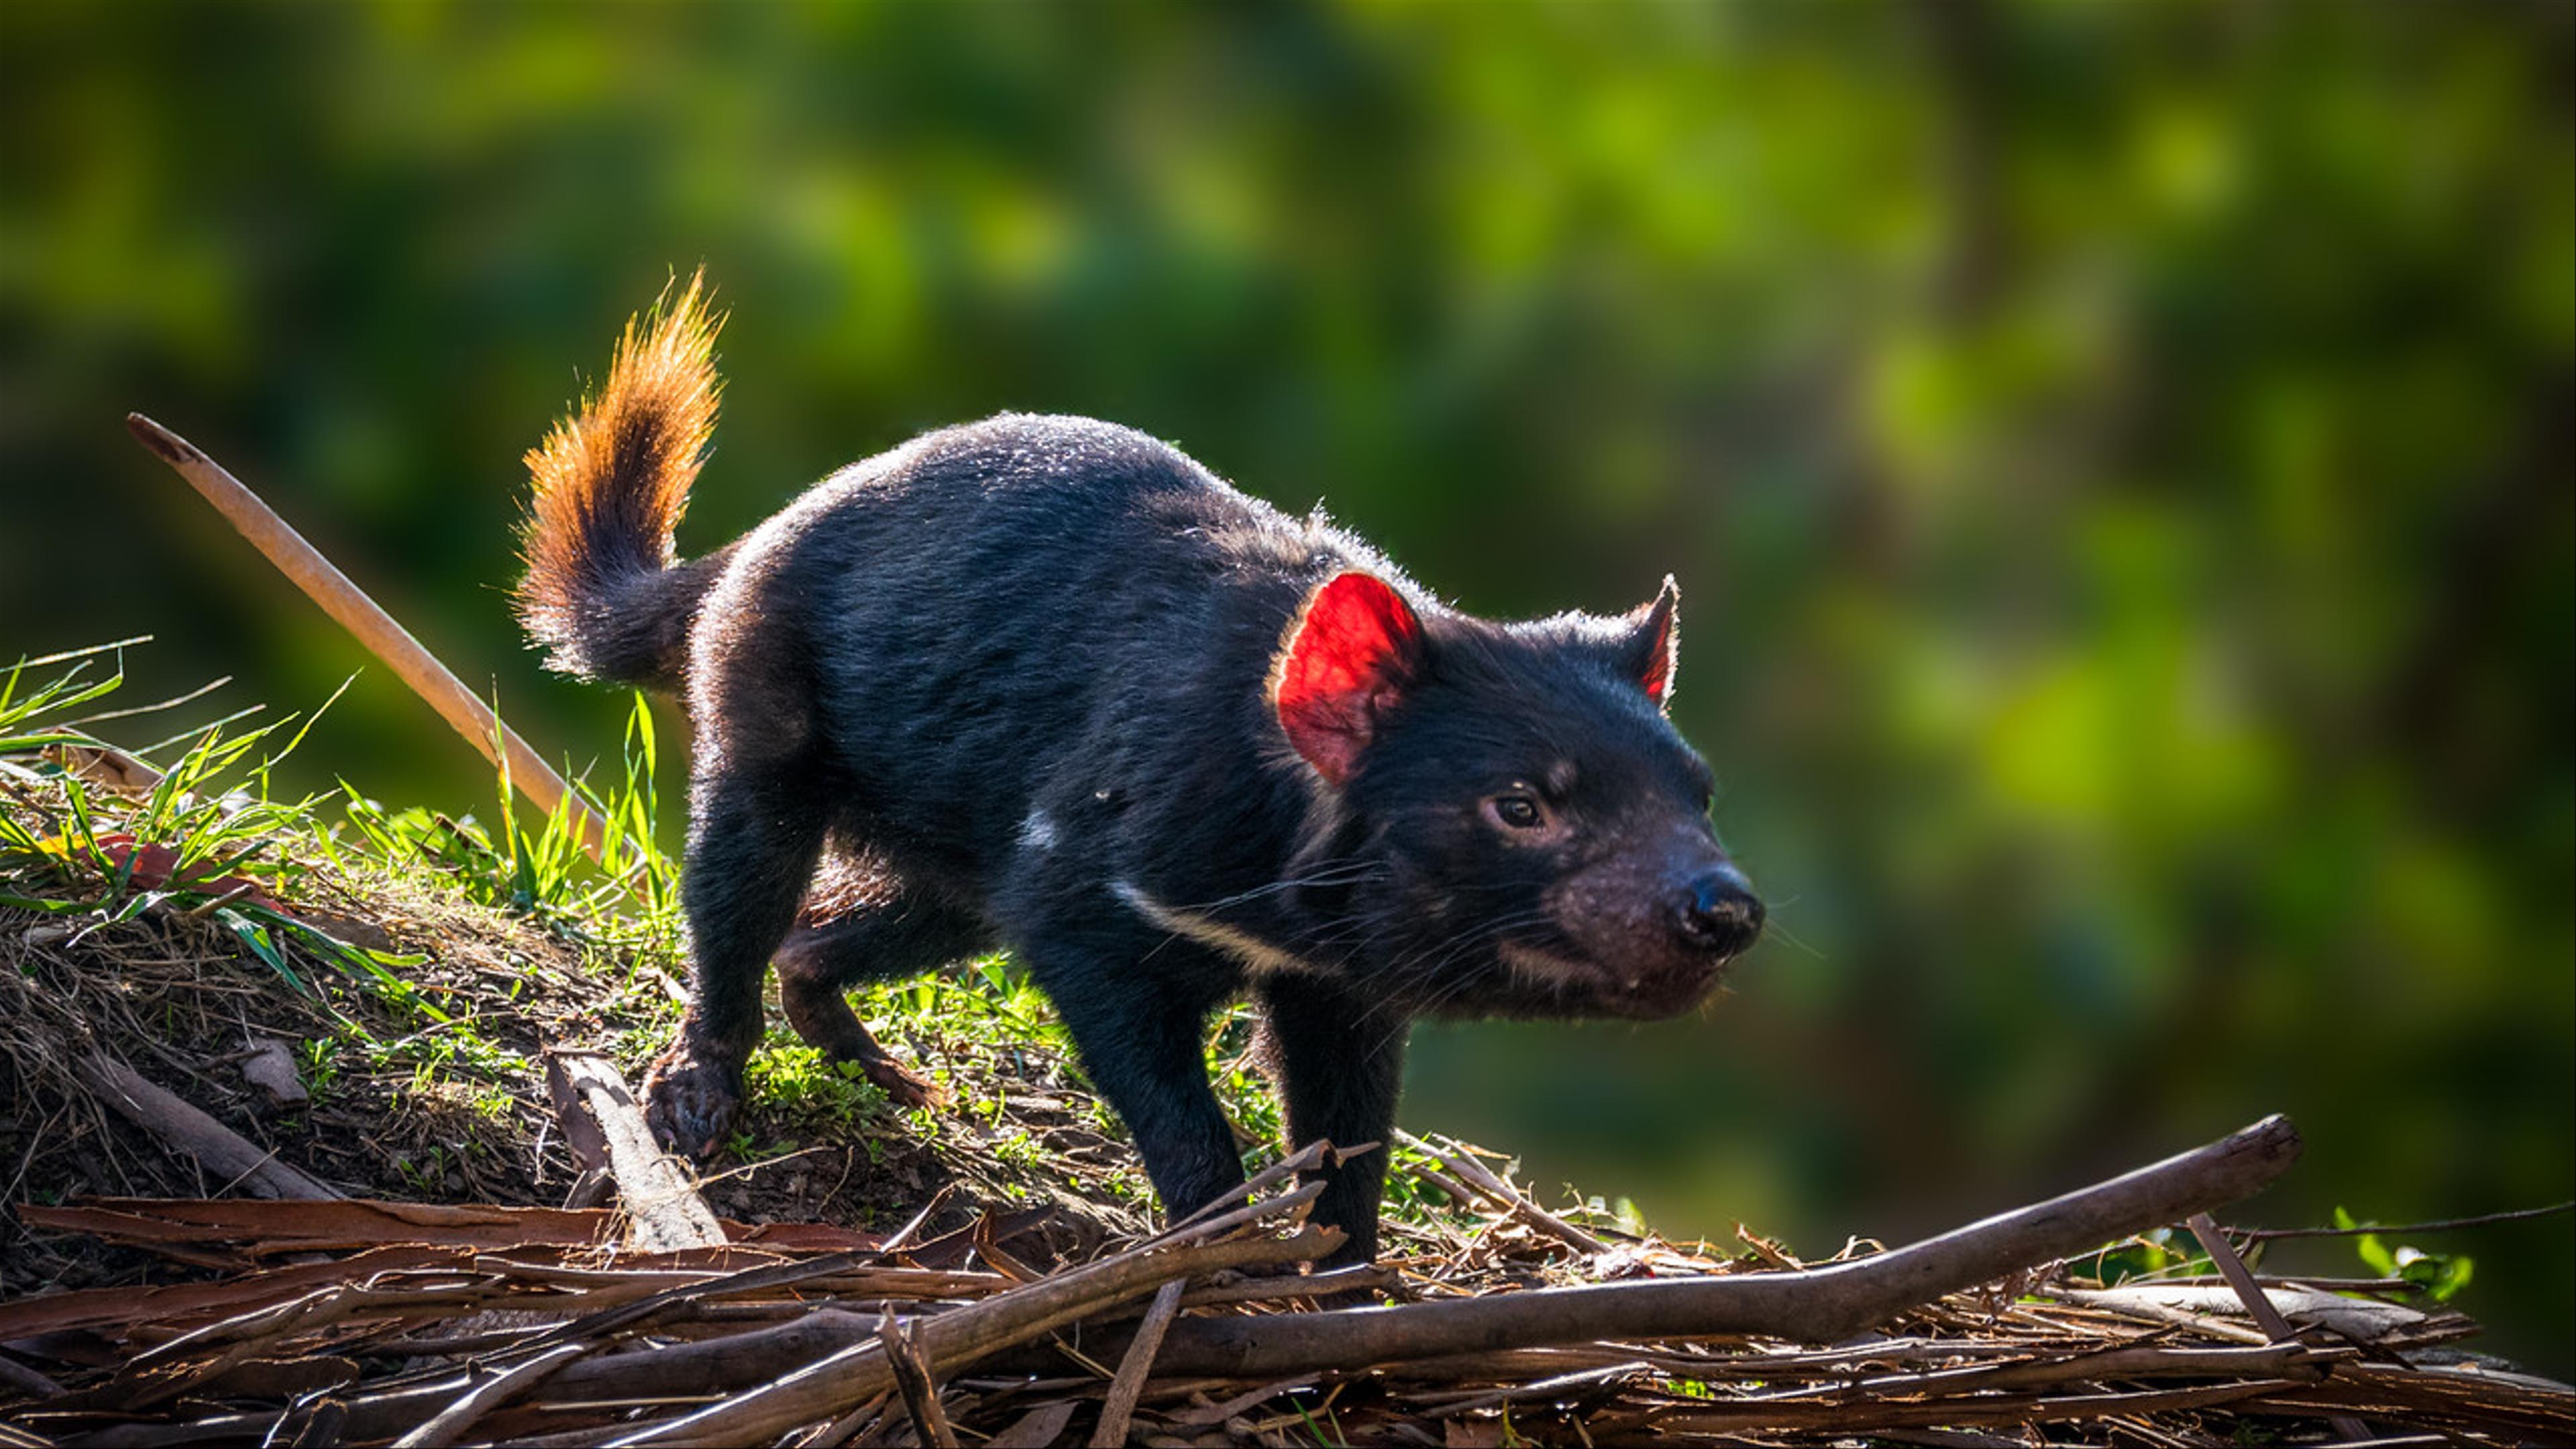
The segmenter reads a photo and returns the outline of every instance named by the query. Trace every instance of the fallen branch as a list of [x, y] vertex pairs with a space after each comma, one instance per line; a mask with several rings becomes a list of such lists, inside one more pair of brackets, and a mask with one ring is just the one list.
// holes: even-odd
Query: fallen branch
[[1892, 1252], [1799, 1271], [1591, 1285], [1440, 1302], [1306, 1314], [1194, 1319], [1172, 1326], [1159, 1364], [1165, 1373], [1256, 1377], [1591, 1341], [1749, 1335], [1832, 1343], [1916, 1305], [2247, 1197], [2292, 1165], [2302, 1144], [2289, 1120], [2275, 1115], [2209, 1145], [2081, 1191], [1998, 1216]]
[[338, 1199], [342, 1194], [255, 1146], [196, 1107], [146, 1079], [125, 1064], [97, 1051], [78, 1058], [77, 1070], [102, 1101], [161, 1140], [199, 1160], [210, 1171], [260, 1197], [292, 1199]]
[[1915, 1405], [1865, 1402], [1712, 1406], [1657, 1418], [1657, 1427], [1667, 1432], [1733, 1434], [1756, 1430], [1835, 1431], [1862, 1425], [1875, 1432], [1889, 1428], [2065, 1422], [2212, 1408], [2306, 1386], [2297, 1379], [2254, 1379], [2181, 1389], [2044, 1396], [2001, 1396], [1969, 1403], [1941, 1401]]
[[[778, 1327], [709, 1340], [589, 1357], [556, 1372], [547, 1383], [549, 1395], [577, 1401], [617, 1400], [648, 1395], [666, 1401], [741, 1390], [873, 1337], [875, 1321], [843, 1310], [826, 1308]], [[455, 1375], [345, 1399], [340, 1430], [350, 1441], [392, 1438], [430, 1420], [477, 1383], [470, 1375]], [[276, 1438], [288, 1415], [271, 1411], [209, 1417], [174, 1433], [172, 1426], [155, 1424], [117, 1425], [91, 1434], [85, 1442], [95, 1449], [147, 1449], [151, 1446], [204, 1439], [268, 1441]]]
[[[2236, 1290], [2224, 1284], [2132, 1283], [2106, 1290], [2059, 1288], [2052, 1293], [2068, 1302], [2156, 1322], [2171, 1323], [2213, 1336], [2253, 1345], [2274, 1341], [2275, 1336], [2223, 1315], [2235, 1314], [2245, 1305]], [[2414, 1308], [2375, 1299], [2347, 1297], [2300, 1287], [2259, 1289], [2259, 1296], [2275, 1312], [2308, 1325], [2323, 1327], [2355, 1343], [2376, 1344], [2427, 1325], [2431, 1316]]]
[[[586, 1145], [604, 1152], [629, 1220], [628, 1246], [646, 1253], [725, 1245], [726, 1235], [677, 1160], [662, 1152], [633, 1095], [611, 1063], [594, 1053], [550, 1050], [546, 1054], [549, 1088], [577, 1151]], [[592, 1122], [589, 1136], [576, 1124], [584, 1117]]]
[[2144, 1345], [2099, 1350], [2053, 1359], [2025, 1359], [2013, 1362], [1835, 1380], [1746, 1396], [1737, 1402], [1750, 1404], [1819, 1401], [1901, 1394], [1914, 1395], [2053, 1386], [2068, 1383], [2191, 1377], [2296, 1377], [2325, 1365], [2350, 1361], [2359, 1351], [2351, 1348], [2317, 1349], [2296, 1342], [2255, 1347], [2176, 1349]]

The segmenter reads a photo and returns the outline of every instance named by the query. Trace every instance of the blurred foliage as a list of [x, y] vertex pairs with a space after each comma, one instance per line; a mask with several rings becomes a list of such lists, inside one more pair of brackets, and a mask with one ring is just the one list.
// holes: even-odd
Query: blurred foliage
[[[504, 617], [519, 456], [671, 271], [704, 261], [729, 306], [727, 418], [683, 546], [711, 547], [836, 465], [931, 426], [1010, 407], [1091, 412], [1155, 431], [1293, 510], [1319, 499], [1467, 607], [1503, 614], [1628, 605], [1676, 571], [1690, 619], [1676, 716], [1728, 781], [1718, 818], [1785, 927], [1711, 1019], [1648, 1029], [1443, 1028], [1422, 1043], [1407, 1120], [1527, 1150], [1532, 1168], [1631, 1194], [1666, 1231], [1723, 1236], [1739, 1216], [1826, 1251], [1850, 1230], [1893, 1237], [2283, 1108], [2310, 1131], [2310, 1164], [2255, 1216], [2316, 1221], [2340, 1198], [2401, 1221], [2567, 1198], [2576, 1150], [2576, 804], [2570, 402], [2576, 383], [2571, 9], [2561, 3], [1266, 6], [148, 4], [10, 0], [0, 13], [0, 561], [10, 654], [155, 631], [136, 668], [174, 691], [229, 672], [249, 699], [313, 700], [364, 660], [116, 426], [140, 406], [231, 462], [537, 737], [611, 755], [625, 700], [544, 678]], [[374, 669], [301, 757], [446, 809], [484, 798], [480, 763]], [[2492, 1272], [2462, 1296], [2540, 1367], [2568, 1374], [2576, 1261], [2563, 1221], [2478, 1241]]]

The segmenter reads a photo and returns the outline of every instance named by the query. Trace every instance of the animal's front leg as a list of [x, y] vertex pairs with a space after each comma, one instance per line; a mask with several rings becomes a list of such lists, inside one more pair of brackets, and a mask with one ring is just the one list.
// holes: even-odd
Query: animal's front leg
[[1317, 1265], [1326, 1268], [1370, 1262], [1377, 1251], [1378, 1216], [1411, 1022], [1402, 1016], [1374, 1008], [1350, 992], [1329, 983], [1282, 975], [1263, 984], [1266, 1052], [1283, 1100], [1292, 1149], [1323, 1139], [1344, 1150], [1375, 1142], [1376, 1149], [1319, 1173], [1327, 1185], [1315, 1205], [1312, 1221], [1342, 1228], [1348, 1236], [1342, 1246]]
[[1042, 940], [1023, 943], [1021, 955], [1059, 1010], [1095, 1088], [1126, 1123], [1169, 1218], [1184, 1217], [1246, 1180], [1235, 1138], [1208, 1082], [1202, 1042], [1207, 1016], [1223, 992], [1166, 975], [1148, 977], [1138, 965], [1149, 953], [1195, 951], [1192, 947], [1141, 932], [1120, 932], [1116, 941]]

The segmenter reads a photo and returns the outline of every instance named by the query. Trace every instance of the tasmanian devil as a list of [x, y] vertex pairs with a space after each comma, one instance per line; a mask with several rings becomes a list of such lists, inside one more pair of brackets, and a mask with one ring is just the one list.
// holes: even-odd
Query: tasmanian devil
[[[684, 690], [696, 734], [683, 894], [694, 980], [682, 1035], [648, 1079], [649, 1117], [668, 1144], [702, 1155], [725, 1134], [760, 1027], [763, 972], [775, 961], [787, 1016], [804, 1039], [910, 1102], [928, 1088], [886, 1054], [848, 1007], [845, 990], [1006, 947], [1056, 1005], [1093, 1083], [1125, 1120], [1167, 1211], [1200, 1207], [1244, 1180], [1237, 1144], [1204, 1075], [1203, 1032], [1214, 1009], [1249, 992], [1263, 1010], [1268, 1059], [1295, 1142], [1381, 1143], [1391, 1131], [1409, 1023], [1433, 1015], [1659, 1018], [1691, 1009], [1759, 932], [1764, 910], [1711, 832], [1711, 772], [1668, 722], [1678, 628], [1675, 585], [1628, 614], [1492, 623], [1445, 607], [1361, 540], [1241, 494], [1172, 447], [1124, 427], [1075, 417], [1009, 415], [930, 434], [833, 474], [732, 545], [682, 564], [670, 542], [714, 425], [713, 324], [695, 281], [656, 321], [630, 323], [604, 386], [535, 450], [519, 617], [562, 672]], [[1384, 1152], [1331, 1166], [1315, 1216], [1349, 1233], [1336, 1262], [1373, 1255]]]

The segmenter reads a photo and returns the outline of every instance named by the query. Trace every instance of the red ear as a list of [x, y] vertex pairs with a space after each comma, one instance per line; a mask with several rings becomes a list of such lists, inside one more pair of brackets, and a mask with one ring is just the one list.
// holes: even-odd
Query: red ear
[[1345, 783], [1374, 734], [1379, 716], [1412, 680], [1421, 661], [1422, 629], [1416, 616], [1389, 584], [1362, 572], [1343, 572], [1325, 583], [1309, 600], [1276, 666], [1272, 694], [1278, 718], [1292, 746], [1329, 784]]
[[1678, 621], [1678, 589], [1676, 580], [1668, 574], [1656, 599], [1629, 614], [1636, 625], [1628, 667], [1657, 707], [1668, 709], [1677, 669]]

